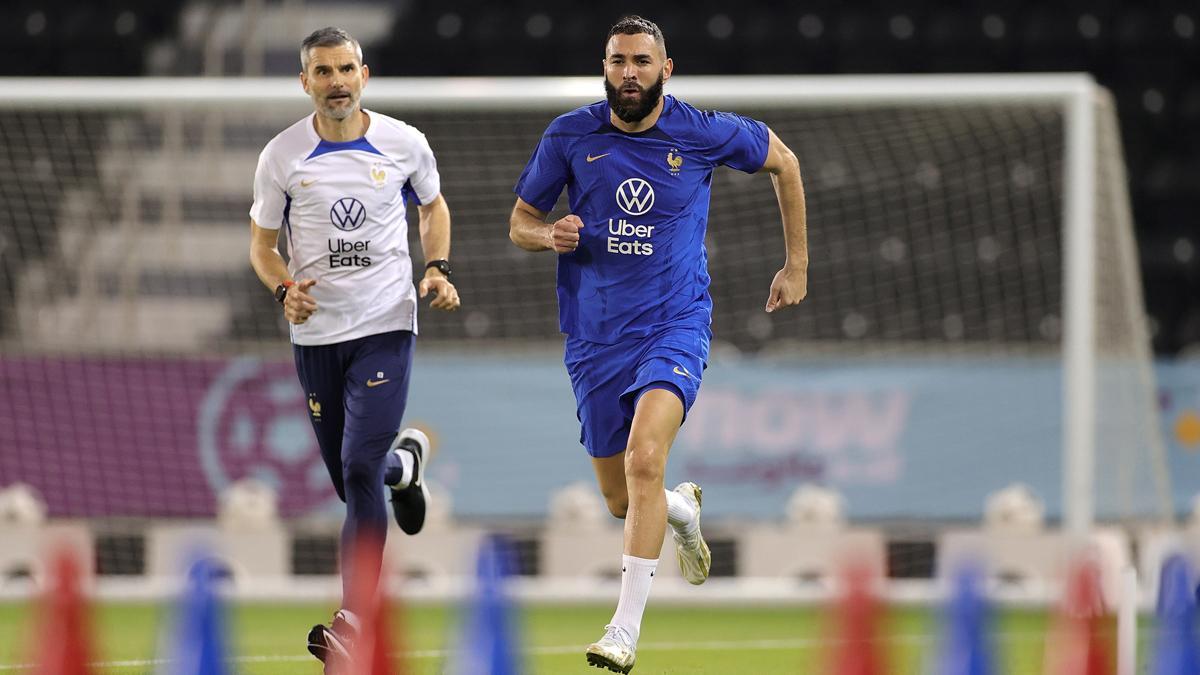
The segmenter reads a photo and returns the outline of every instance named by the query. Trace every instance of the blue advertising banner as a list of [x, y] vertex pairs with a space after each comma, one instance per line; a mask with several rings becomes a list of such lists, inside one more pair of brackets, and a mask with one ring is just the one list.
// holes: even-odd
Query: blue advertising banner
[[[719, 364], [706, 371], [701, 394], [677, 440], [668, 467], [668, 483], [692, 479], [704, 485], [706, 516], [782, 518], [787, 500], [800, 483], [813, 482], [835, 487], [845, 495], [850, 517], [857, 519], [979, 519], [987, 495], [1014, 482], [1023, 482], [1044, 500], [1049, 518], [1060, 514], [1062, 435], [1061, 377], [1055, 362], [960, 361], [950, 365], [921, 361], [902, 363], [774, 363], [747, 361]], [[553, 491], [575, 480], [592, 481], [590, 462], [579, 443], [573, 400], [565, 372], [555, 358], [437, 357], [425, 358], [415, 376], [409, 421], [431, 428], [445, 444], [434, 478], [451, 488], [458, 516], [540, 516]], [[1173, 504], [1178, 514], [1187, 512], [1200, 483], [1200, 363], [1164, 364], [1157, 369]], [[1154, 490], [1148, 450], [1120, 448], [1138, 467], [1130, 488], [1142, 493]], [[1102, 437], [1097, 480], [1103, 490], [1117, 461]], [[1119, 505], [1102, 494], [1096, 498], [1100, 514], [1118, 513]]]
[[[677, 439], [668, 466], [668, 484], [693, 479], [705, 488], [705, 517], [782, 518], [793, 490], [806, 481], [833, 487], [844, 493], [851, 519], [979, 519], [987, 495], [1014, 482], [1026, 483], [1044, 502], [1051, 519], [1061, 511], [1062, 385], [1056, 361], [956, 361], [718, 361], [706, 371], [700, 395]], [[0, 358], [0, 485], [27, 482], [41, 494], [55, 517], [152, 516], [204, 517], [213, 515], [219, 494], [233, 482], [250, 476], [277, 487], [284, 517], [343, 513], [320, 458], [309, 420], [310, 409], [289, 360], [51, 357]], [[405, 424], [425, 428], [441, 450], [429, 476], [446, 489], [456, 516], [464, 518], [542, 518], [555, 491], [575, 481], [594, 482], [591, 463], [580, 443], [573, 395], [559, 354], [435, 353], [418, 352]], [[1117, 386], [1102, 391], [1096, 455], [1096, 508], [1101, 517], [1153, 508], [1161, 498], [1183, 516], [1200, 490], [1200, 361], [1158, 364], [1158, 401], [1166, 457], [1157, 462], [1137, 421], [1153, 419]]]

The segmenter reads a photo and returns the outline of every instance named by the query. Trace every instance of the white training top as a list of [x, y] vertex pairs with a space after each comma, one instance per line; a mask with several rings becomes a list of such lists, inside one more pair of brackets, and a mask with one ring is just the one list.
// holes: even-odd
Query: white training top
[[254, 202], [249, 215], [261, 228], [285, 229], [291, 278], [318, 280], [310, 291], [319, 308], [304, 324], [289, 326], [294, 345], [326, 345], [395, 330], [416, 330], [417, 302], [408, 247], [405, 197], [414, 195], [419, 205], [429, 203], [440, 194], [440, 180], [434, 156], [424, 135], [407, 123], [366, 110], [370, 123], [364, 137], [348, 142], [323, 141], [315, 131], [313, 113], [285, 130], [268, 143], [260, 155], [254, 182]]

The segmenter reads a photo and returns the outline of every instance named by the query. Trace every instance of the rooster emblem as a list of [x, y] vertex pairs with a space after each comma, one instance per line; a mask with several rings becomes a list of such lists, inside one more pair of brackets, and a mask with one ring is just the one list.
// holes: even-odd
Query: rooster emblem
[[673, 149], [667, 153], [666, 160], [667, 163], [670, 168], [670, 172], [674, 174], [679, 172], [683, 162], [683, 156], [675, 154], [676, 149]]
[[387, 174], [380, 162], [376, 162], [372, 167], [370, 172], [370, 176], [374, 183], [374, 185], [377, 189], [383, 187], [387, 181]]
[[321, 404], [312, 397], [310, 396], [308, 403], [309, 408], [314, 419], [321, 419]]

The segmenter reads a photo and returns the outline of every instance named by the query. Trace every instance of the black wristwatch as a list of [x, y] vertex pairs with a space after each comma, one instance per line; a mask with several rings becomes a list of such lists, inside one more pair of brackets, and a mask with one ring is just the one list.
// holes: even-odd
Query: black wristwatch
[[449, 262], [445, 259], [436, 259], [428, 262], [425, 267], [426, 269], [435, 268], [440, 272], [448, 279], [450, 278], [452, 274]]
[[282, 305], [285, 301], [288, 290], [294, 283], [293, 281], [289, 280], [278, 285], [274, 291], [274, 297], [276, 301]]

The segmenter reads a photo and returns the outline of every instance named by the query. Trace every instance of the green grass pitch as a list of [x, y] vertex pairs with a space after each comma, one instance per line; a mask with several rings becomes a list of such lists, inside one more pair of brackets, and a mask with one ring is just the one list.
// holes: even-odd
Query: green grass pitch
[[[636, 674], [775, 673], [821, 673], [831, 637], [827, 610], [819, 608], [656, 606], [652, 602], [644, 621]], [[311, 625], [329, 618], [331, 607], [295, 604], [243, 604], [229, 607], [228, 621], [236, 672], [245, 675], [303, 675], [320, 673], [320, 666], [304, 649], [304, 636]], [[586, 665], [582, 649], [600, 636], [612, 610], [606, 606], [537, 606], [518, 609], [515, 614], [522, 650], [523, 672], [543, 674], [599, 673]], [[95, 608], [92, 620], [101, 674], [128, 675], [154, 672], [159, 629], [170, 620], [167, 606], [139, 604], [108, 604]], [[409, 674], [440, 674], [457, 639], [458, 607], [410, 605], [396, 615], [396, 649], [403, 652]], [[939, 629], [935, 612], [919, 609], [893, 609], [884, 620], [890, 674], [928, 675]], [[1042, 612], [1010, 611], [997, 614], [992, 624], [1001, 674], [1041, 673], [1047, 618]], [[30, 659], [30, 645], [35, 643], [28, 605], [8, 604], [0, 608], [0, 672], [19, 672]]]

